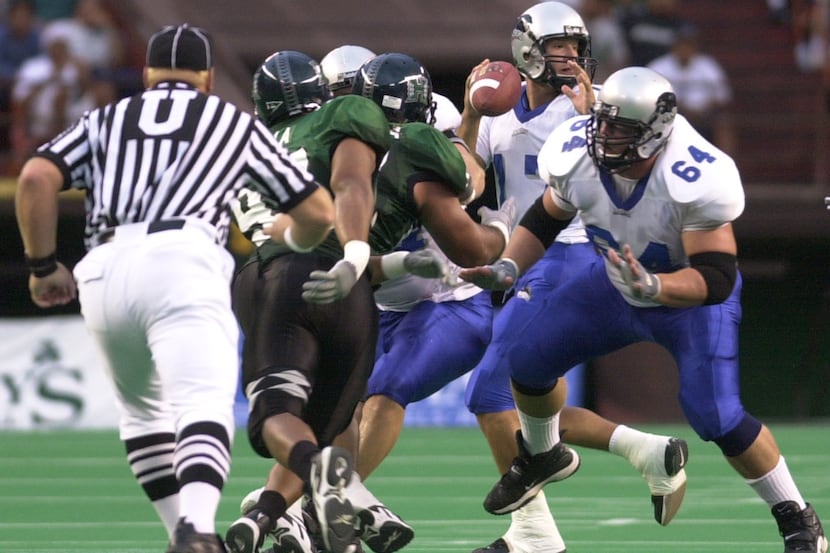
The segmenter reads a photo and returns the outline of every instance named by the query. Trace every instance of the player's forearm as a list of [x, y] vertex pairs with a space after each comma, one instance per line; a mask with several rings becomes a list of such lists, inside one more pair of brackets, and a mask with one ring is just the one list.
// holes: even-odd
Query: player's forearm
[[353, 240], [368, 240], [369, 231], [374, 210], [374, 198], [371, 183], [356, 184], [346, 187], [340, 192], [336, 194], [334, 199], [335, 211], [335, 218], [334, 227], [339, 240], [343, 244]]
[[462, 139], [469, 149], [478, 165], [484, 169], [484, 161], [475, 153], [476, 151], [481, 116], [472, 112], [472, 110], [466, 108], [462, 113], [462, 120], [460, 125], [456, 131], [456, 135]]
[[707, 297], [707, 286], [700, 272], [692, 268], [685, 268], [672, 273], [660, 273], [656, 275], [660, 282], [660, 292], [653, 300], [659, 303], [671, 307], [682, 308], [702, 305]]
[[508, 258], [513, 260], [518, 265], [520, 275], [525, 272], [539, 259], [545, 254], [545, 247], [538, 237], [525, 228], [519, 225], [514, 230], [507, 246], [501, 256], [503, 258]]

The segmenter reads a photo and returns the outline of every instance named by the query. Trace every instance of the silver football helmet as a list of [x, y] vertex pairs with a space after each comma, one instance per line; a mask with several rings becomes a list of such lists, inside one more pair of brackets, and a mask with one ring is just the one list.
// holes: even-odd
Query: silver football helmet
[[357, 45], [344, 45], [334, 49], [324, 56], [320, 63], [323, 74], [327, 81], [330, 89], [335, 96], [347, 93], [351, 93], [351, 89], [355, 75], [361, 66], [371, 59], [375, 57], [375, 53], [368, 49]]
[[[643, 67], [627, 67], [612, 74], [604, 83], [592, 108], [592, 117], [588, 120], [587, 131], [588, 151], [597, 165], [613, 173], [621, 171], [638, 162], [652, 157], [664, 147], [671, 134], [677, 109], [675, 92], [669, 81], [656, 71]], [[605, 126], [615, 126], [614, 132], [606, 134]]]
[[561, 56], [546, 56], [544, 44], [546, 40], [557, 38], [578, 38], [578, 56], [575, 61], [586, 70], [592, 80], [598, 62], [591, 57], [591, 38], [581, 16], [571, 7], [563, 3], [551, 1], [535, 4], [520, 15], [512, 32], [511, 41], [513, 60], [518, 70], [527, 78], [537, 82], [549, 84], [558, 90], [563, 85], [576, 86], [576, 78], [569, 75], [557, 75], [550, 62], [554, 61], [562, 62], [568, 59]]

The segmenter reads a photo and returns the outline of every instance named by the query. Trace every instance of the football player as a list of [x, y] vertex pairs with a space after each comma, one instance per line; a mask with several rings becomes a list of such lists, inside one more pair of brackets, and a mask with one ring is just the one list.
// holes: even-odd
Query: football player
[[523, 324], [507, 329], [499, 361], [508, 367], [526, 449], [484, 500], [495, 510], [510, 511], [526, 502], [538, 488], [555, 479], [562, 460], [559, 416], [565, 401], [560, 379], [574, 364], [643, 340], [658, 343], [671, 353], [679, 370], [679, 401], [688, 421], [700, 438], [717, 444], [728, 462], [769, 507], [784, 539], [785, 553], [827, 551], [828, 543], [814, 508], [804, 500], [768, 427], [745, 411], [740, 399], [738, 353], [741, 284], [733, 225], [744, 209], [744, 191], [734, 160], [699, 134], [677, 110], [675, 93], [667, 79], [649, 68], [631, 67], [614, 72], [604, 83], [591, 114], [570, 118], [555, 129], [539, 153], [539, 173], [547, 188], [522, 218], [502, 259], [491, 266], [461, 271], [462, 278], [488, 288], [504, 289], [540, 257], [556, 235], [577, 215], [590, 230], [591, 243], [603, 254], [542, 299], [531, 295], [518, 306]]
[[[482, 224], [475, 223], [463, 209], [461, 199], [469, 196], [469, 180], [464, 160], [453, 142], [425, 122], [432, 119], [431, 81], [427, 72], [416, 60], [401, 54], [386, 54], [372, 59], [364, 75], [372, 75], [371, 85], [363, 83], [359, 73], [354, 88], [363, 90], [379, 104], [384, 97], [400, 99], [397, 107], [381, 108], [374, 102], [357, 94], [334, 99], [291, 124], [269, 121], [278, 138], [284, 138], [289, 149], [312, 158], [316, 151], [326, 151], [328, 145], [320, 142], [320, 136], [338, 137], [331, 129], [359, 127], [350, 117], [357, 111], [334, 111], [334, 105], [359, 106], [367, 102], [383, 112], [386, 132], [391, 139], [390, 148], [375, 180], [376, 196], [374, 221], [368, 240], [376, 254], [387, 252], [396, 247], [419, 222], [432, 231], [435, 239], [454, 262], [468, 266], [496, 259], [506, 244], [513, 222], [509, 209], [483, 212]], [[233, 524], [226, 537], [233, 551], [255, 551], [262, 545], [263, 537], [274, 529], [273, 522], [285, 512], [284, 504], [300, 494], [295, 477], [292, 490], [291, 476], [282, 463], [272, 469], [267, 485], [248, 513]], [[413, 530], [366, 490], [356, 472], [347, 483], [345, 493], [354, 506], [359, 536], [377, 553], [397, 551], [413, 538]], [[311, 81], [298, 71], [280, 72], [283, 64], [266, 62], [255, 81], [254, 97], [260, 117], [266, 117], [268, 106], [285, 106], [285, 89], [289, 88], [297, 94]], [[413, 269], [407, 251], [374, 258], [369, 269], [373, 282], [404, 275]], [[256, 198], [249, 197], [240, 202], [240, 227], [256, 241], [257, 219]], [[328, 303], [337, 288], [304, 286], [303, 299], [312, 303]], [[332, 114], [338, 113], [350, 118], [339, 121]], [[264, 254], [259, 247], [259, 264]], [[327, 121], [321, 127], [315, 120]]]
[[[591, 37], [579, 13], [561, 2], [543, 2], [530, 7], [518, 17], [511, 38], [513, 61], [525, 80], [520, 101], [511, 112], [495, 117], [483, 117], [472, 108], [467, 92], [459, 133], [485, 166], [493, 165], [499, 200], [515, 196], [519, 215], [525, 213], [545, 187], [536, 171], [537, 154], [556, 125], [576, 115], [588, 113], [596, 93], [590, 82], [596, 61], [591, 58]], [[492, 340], [468, 383], [466, 402], [487, 439], [500, 473], [507, 474], [513, 459], [524, 453], [526, 445], [517, 434], [520, 425], [508, 384], [507, 366], [502, 362], [502, 351], [512, 346], [512, 329], [526, 325], [520, 308], [529, 301], [541, 301], [582, 267], [590, 264], [598, 257], [577, 216], [546, 250], [544, 256], [515, 283], [512, 295], [495, 315]], [[687, 445], [684, 440], [644, 433], [606, 420], [586, 409], [568, 406], [562, 414], [561, 427], [565, 443], [611, 451], [626, 458], [644, 476], [650, 488], [656, 521], [665, 525], [671, 521], [681, 504], [685, 492]], [[511, 509], [511, 525], [504, 535], [473, 553], [558, 553], [566, 549], [552, 516], [543, 491]], [[576, 451], [560, 445], [562, 466], [557, 478], [564, 478], [579, 466]], [[509, 511], [484, 504], [488, 511], [502, 515]]]
[[[233, 306], [245, 337], [243, 349], [243, 385], [250, 404], [248, 432], [252, 448], [261, 456], [277, 460], [286, 470], [283, 476], [299, 492], [304, 482], [317, 515], [323, 548], [340, 553], [353, 546], [355, 510], [366, 508], [365, 497], [375, 505], [380, 502], [358, 482], [350, 486], [353, 460], [349, 451], [330, 444], [350, 424], [355, 405], [362, 397], [372, 366], [377, 333], [377, 314], [366, 269], [372, 251], [367, 240], [375, 206], [373, 177], [391, 142], [385, 116], [374, 103], [354, 95], [333, 100], [317, 62], [302, 52], [288, 50], [273, 53], [254, 74], [252, 94], [257, 114], [297, 163], [306, 167], [334, 196], [335, 229], [321, 245], [302, 255], [263, 240], [271, 207], [254, 183], [238, 197], [232, 208], [240, 230], [256, 245], [256, 251], [233, 279]], [[234, 522], [225, 538], [232, 553], [249, 553], [259, 548], [265, 536], [297, 498], [269, 490], [260, 497], [259, 508]]]

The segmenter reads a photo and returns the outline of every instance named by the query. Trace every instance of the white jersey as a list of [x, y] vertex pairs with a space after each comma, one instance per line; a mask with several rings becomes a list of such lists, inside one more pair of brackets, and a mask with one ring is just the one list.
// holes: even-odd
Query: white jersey
[[[528, 110], [526, 92], [524, 88], [520, 101], [511, 111], [496, 117], [482, 117], [475, 151], [487, 165], [493, 165], [496, 181], [498, 200], [500, 204], [511, 196], [516, 200], [517, 224], [521, 217], [543, 192], [546, 184], [539, 176], [537, 169], [537, 156], [546, 140], [554, 128], [564, 121], [578, 114], [571, 100], [566, 96], [561, 94], [548, 103], [533, 110]], [[568, 243], [584, 243], [588, 240], [578, 217], [556, 237], [557, 241]]]
[[[629, 196], [623, 199], [617, 192], [613, 176], [597, 168], [587, 151], [585, 128], [590, 116], [580, 116], [563, 123], [551, 135], [539, 155], [539, 174], [551, 187], [551, 194], [556, 204], [563, 209], [578, 212], [594, 245], [604, 252], [610, 248], [620, 250], [624, 244], [630, 244], [634, 254], [646, 269], [653, 272], [673, 272], [690, 264], [682, 243], [682, 232], [715, 229], [738, 218], [744, 207], [744, 194], [740, 176], [733, 160], [695, 131], [683, 116], [676, 115], [672, 134], [649, 175], [638, 182]], [[646, 307], [659, 305], [653, 302], [634, 298], [616, 269], [606, 260], [606, 267], [611, 281], [631, 305]]]

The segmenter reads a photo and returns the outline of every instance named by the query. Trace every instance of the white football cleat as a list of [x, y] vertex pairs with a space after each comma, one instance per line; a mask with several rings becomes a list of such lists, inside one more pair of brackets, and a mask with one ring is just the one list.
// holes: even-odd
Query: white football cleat
[[254, 506], [256, 504], [265, 488], [264, 487], [260, 487], [248, 493], [243, 499], [240, 504], [240, 513], [243, 515], [247, 514]]
[[319, 526], [319, 532], [324, 550], [330, 553], [349, 553], [354, 551], [353, 539], [355, 535], [357, 523], [353, 506], [345, 490], [353, 475], [353, 463], [351, 455], [347, 450], [334, 446], [327, 446], [312, 458], [309, 495], [313, 503]]
[[488, 546], [476, 549], [471, 553], [565, 553], [566, 546], [550, 511], [544, 492], [540, 491], [534, 498], [523, 507], [511, 513], [511, 524], [507, 532]]
[[[263, 553], [317, 553], [317, 549], [310, 536], [302, 517], [289, 511], [277, 520], [275, 528], [266, 534], [273, 542], [270, 548], [263, 550]], [[240, 503], [240, 510], [242, 515], [247, 514], [256, 504], [265, 488], [261, 487], [248, 493]]]
[[686, 441], [678, 438], [659, 436], [649, 436], [647, 443], [636, 451], [635, 458], [630, 461], [639, 471], [648, 484], [654, 509], [654, 519], [664, 527], [670, 523], [678, 511], [684, 499], [687, 482], [687, 478], [684, 468], [688, 460], [688, 446]]
[[414, 530], [396, 514], [389, 509], [370, 492], [361, 481], [359, 475], [355, 472], [345, 489], [356, 515], [357, 533], [363, 541], [376, 553], [391, 553], [399, 550], [408, 544], [414, 537]]

